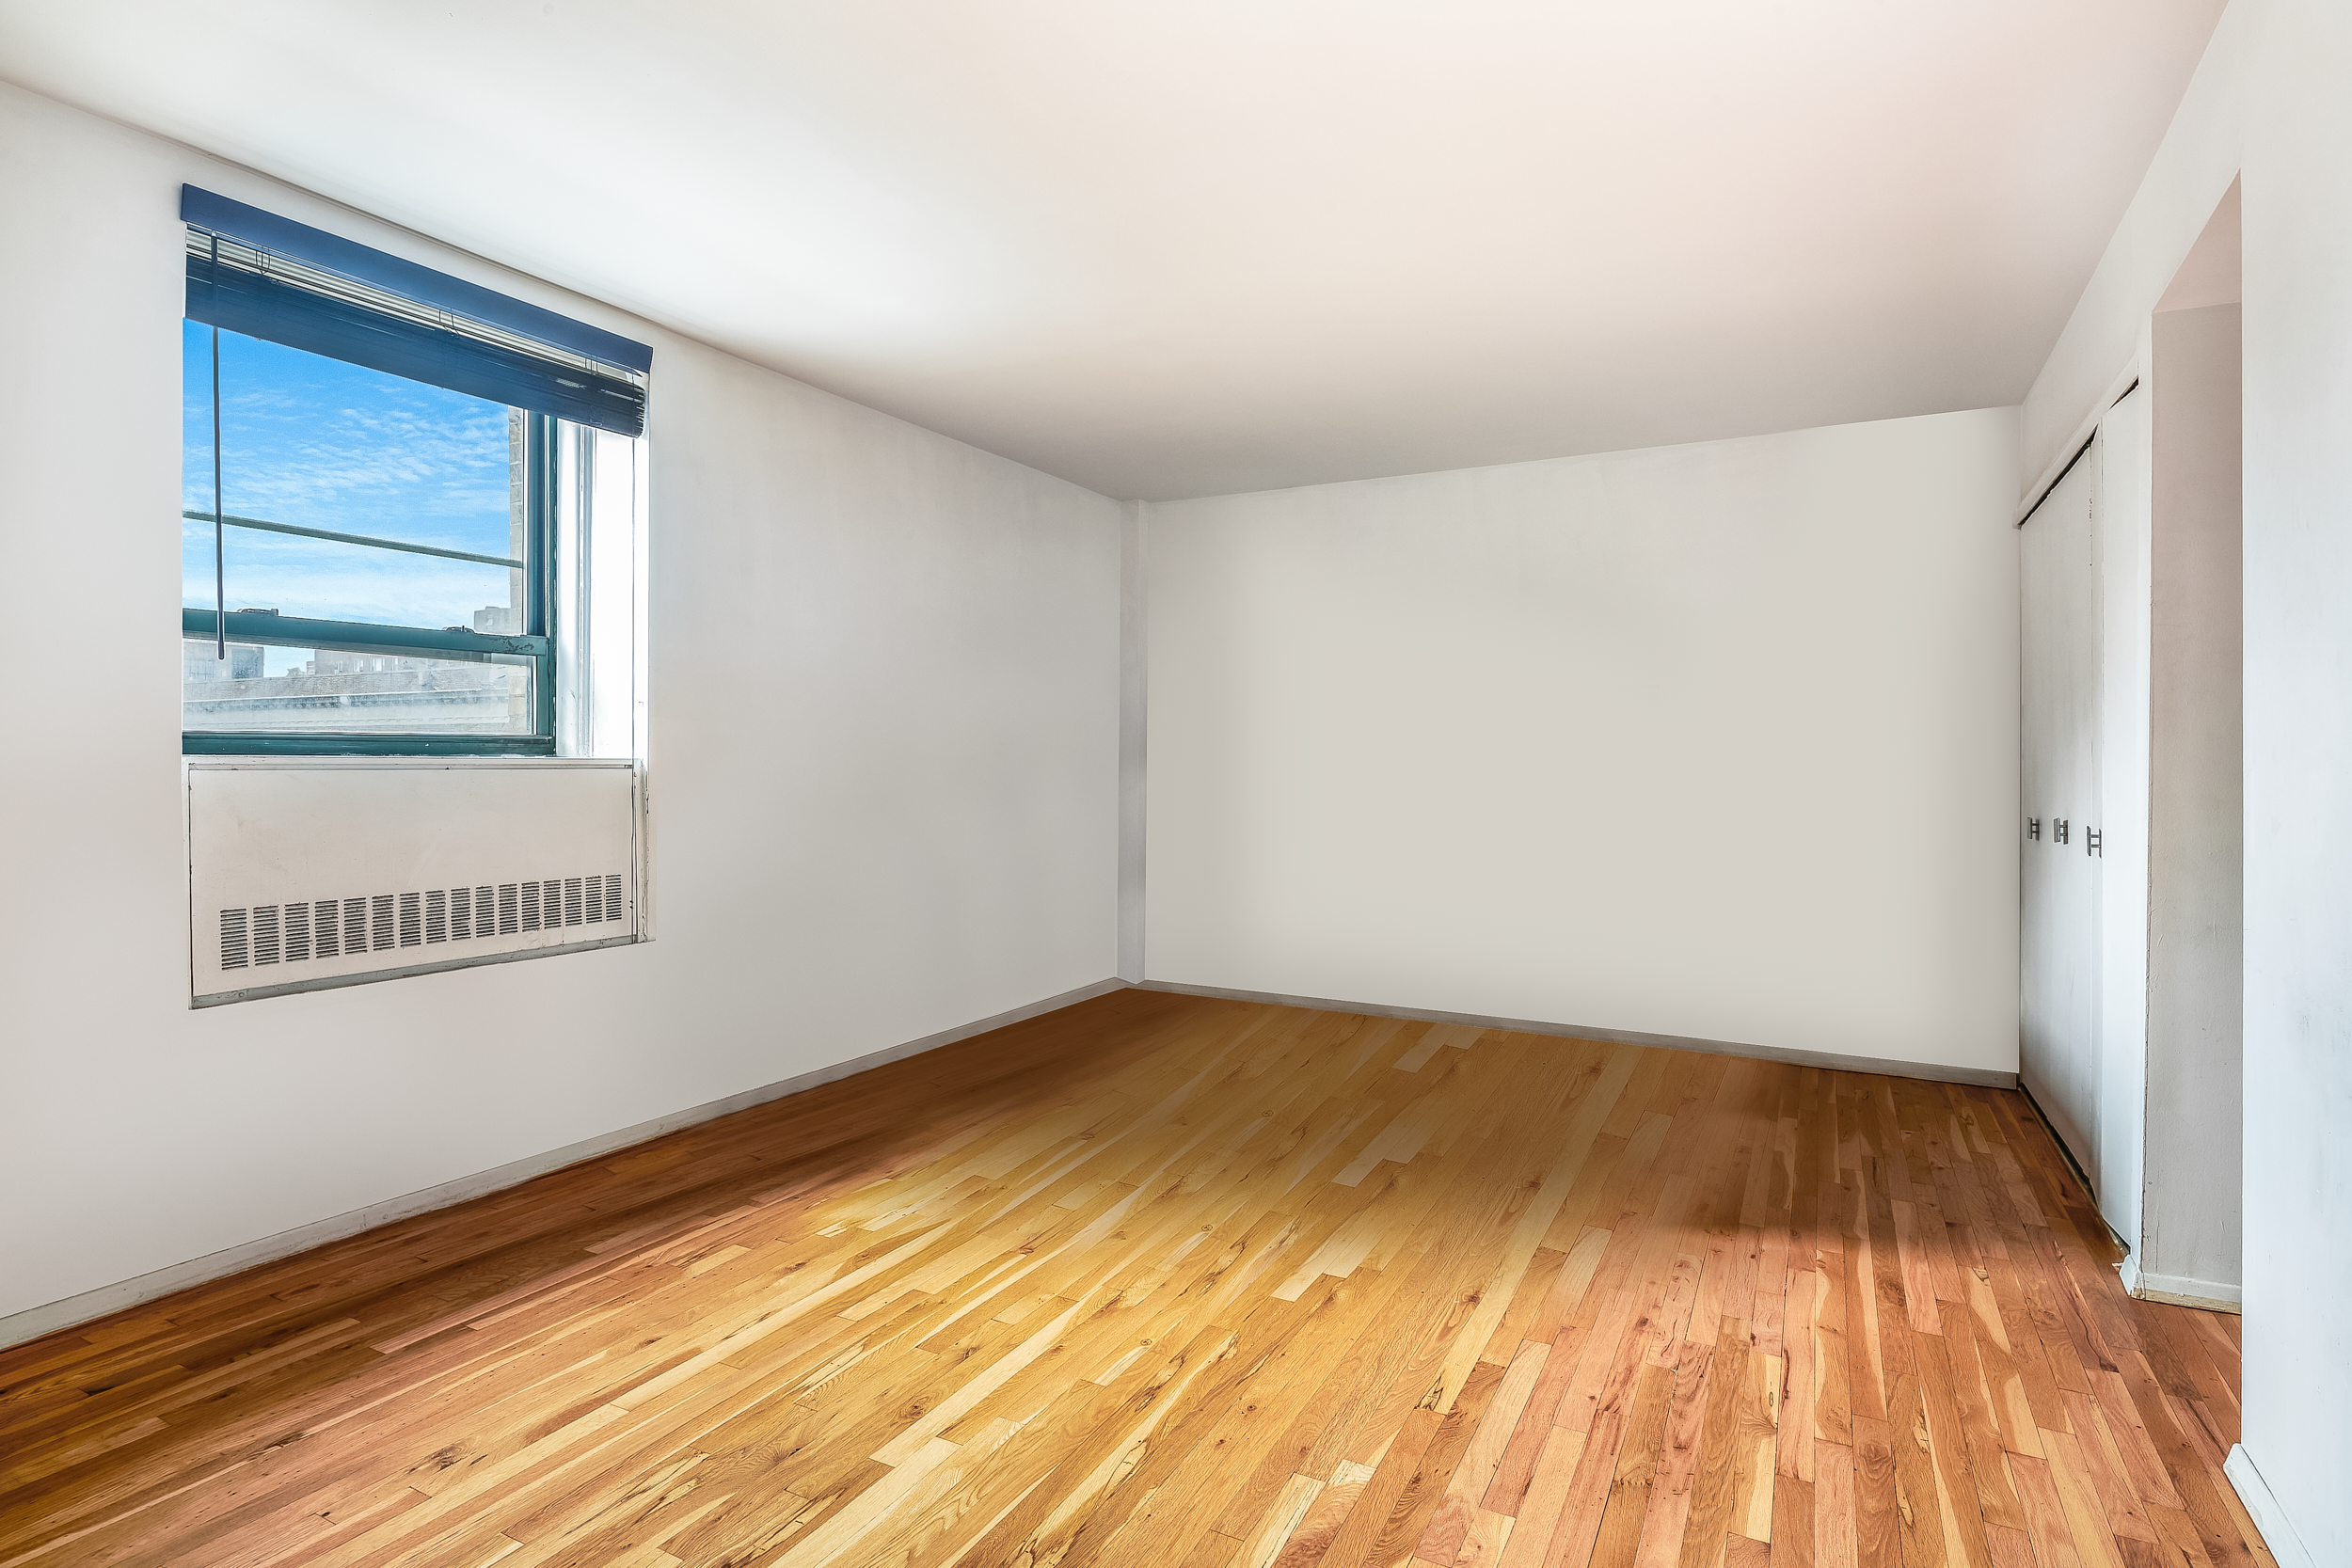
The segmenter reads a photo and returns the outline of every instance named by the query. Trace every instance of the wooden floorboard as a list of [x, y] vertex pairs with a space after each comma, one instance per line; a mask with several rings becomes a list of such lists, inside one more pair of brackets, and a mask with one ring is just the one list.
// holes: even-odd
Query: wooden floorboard
[[2010, 1092], [1639, 1047], [1129, 990], [0, 1352], [0, 1564], [326, 1568], [820, 1568], [824, 1565], [1216, 1568], [2276, 1568], [2219, 1468], [2239, 1427], [2237, 1323], [2123, 1294], [2109, 1236], [2026, 1102]]

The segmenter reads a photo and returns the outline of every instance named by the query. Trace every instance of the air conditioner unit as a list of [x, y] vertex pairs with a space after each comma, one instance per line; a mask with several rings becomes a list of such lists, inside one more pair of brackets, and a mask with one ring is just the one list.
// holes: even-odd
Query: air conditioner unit
[[203, 1006], [642, 940], [640, 781], [632, 762], [579, 759], [205, 757], [186, 759], [192, 1006]]

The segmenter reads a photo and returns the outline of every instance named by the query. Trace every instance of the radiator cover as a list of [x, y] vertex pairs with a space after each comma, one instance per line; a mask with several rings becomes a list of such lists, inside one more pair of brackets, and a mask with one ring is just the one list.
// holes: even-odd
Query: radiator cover
[[186, 759], [192, 1006], [202, 1006], [639, 941], [643, 937], [639, 778], [632, 762], [605, 760], [202, 757]]

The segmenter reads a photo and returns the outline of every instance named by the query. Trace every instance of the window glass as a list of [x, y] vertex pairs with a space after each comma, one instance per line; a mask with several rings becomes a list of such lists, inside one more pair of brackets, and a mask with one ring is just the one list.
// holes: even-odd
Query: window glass
[[[223, 531], [226, 610], [271, 610], [291, 617], [512, 634], [522, 631], [525, 571], [454, 556], [527, 560], [523, 473], [524, 415], [504, 405], [224, 330], [220, 341], [222, 509], [226, 516], [385, 542], [373, 546], [231, 524]], [[183, 607], [210, 610], [215, 603], [211, 327], [183, 323], [183, 510], [206, 516], [182, 519]], [[455, 553], [427, 554], [389, 547], [400, 544]], [[291, 650], [273, 650], [271, 670], [277, 672]]]
[[232, 732], [262, 735], [362, 735], [525, 736], [533, 734], [535, 661], [524, 657], [489, 655], [460, 657], [405, 656], [229, 642], [227, 660], [218, 659], [215, 641], [183, 638], [183, 728], [190, 732]]

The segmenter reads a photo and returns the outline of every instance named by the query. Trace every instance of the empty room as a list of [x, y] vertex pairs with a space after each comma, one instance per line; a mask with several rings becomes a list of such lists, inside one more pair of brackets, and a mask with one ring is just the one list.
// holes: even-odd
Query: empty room
[[0, 953], [0, 1568], [2325, 1568], [2352, 1563], [2352, 9], [2334, 0], [981, 3], [777, 0], [0, 0], [0, 293], [12, 302], [0, 420], [9, 594]]

